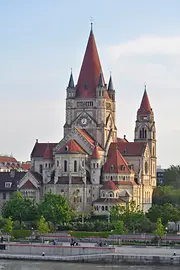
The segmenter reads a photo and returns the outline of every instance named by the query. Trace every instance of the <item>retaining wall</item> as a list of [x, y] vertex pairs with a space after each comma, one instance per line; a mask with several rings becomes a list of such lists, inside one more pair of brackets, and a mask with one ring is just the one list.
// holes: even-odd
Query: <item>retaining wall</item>
[[96, 254], [115, 253], [115, 248], [101, 247], [93, 247], [73, 246], [75, 247], [65, 246], [42, 245], [24, 244], [8, 244], [6, 250], [2, 252], [4, 253], [17, 254], [27, 254], [38, 255], [42, 255], [43, 251], [46, 255], [59, 256], [68, 256], [81, 255]]

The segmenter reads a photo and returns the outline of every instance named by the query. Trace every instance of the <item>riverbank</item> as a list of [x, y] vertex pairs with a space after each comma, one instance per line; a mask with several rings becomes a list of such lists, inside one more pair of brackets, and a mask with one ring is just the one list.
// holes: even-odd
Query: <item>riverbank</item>
[[124, 265], [122, 264], [131, 265], [172, 265], [179, 266], [180, 264], [180, 256], [164, 256], [156, 255], [158, 256], [152, 255], [142, 255], [144, 256], [138, 255], [132, 255], [110, 254], [102, 254], [94, 255], [96, 254], [89, 255], [67, 256], [48, 256], [32, 255], [10, 254], [0, 254], [0, 259], [7, 260], [18, 260], [39, 261], [50, 261], [63, 262], [84, 263], [97, 263], [109, 265]]

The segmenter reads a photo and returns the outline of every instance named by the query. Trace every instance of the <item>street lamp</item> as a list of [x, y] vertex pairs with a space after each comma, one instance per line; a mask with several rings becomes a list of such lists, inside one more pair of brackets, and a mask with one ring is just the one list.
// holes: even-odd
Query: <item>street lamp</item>
[[33, 226], [31, 229], [31, 243], [32, 245], [33, 235]]

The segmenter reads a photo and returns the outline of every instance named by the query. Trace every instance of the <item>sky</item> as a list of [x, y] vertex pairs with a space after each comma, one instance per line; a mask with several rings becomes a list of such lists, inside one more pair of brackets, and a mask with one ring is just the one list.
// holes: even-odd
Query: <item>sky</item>
[[29, 1], [19, 0], [0, 0], [0, 120], [1, 125], [0, 134], [0, 154], [12, 155], [18, 160], [25, 161], [30, 159], [30, 154], [37, 138], [41, 142], [58, 142], [62, 139], [65, 116], [65, 105], [66, 89], [72, 67], [75, 83], [77, 81], [90, 30], [90, 22], [93, 17], [93, 29], [105, 78], [108, 83], [110, 71], [112, 72], [113, 82], [116, 93], [118, 136], [122, 137], [125, 133], [129, 140], [133, 140], [137, 108], [139, 108], [144, 89], [144, 83], [146, 83], [149, 97], [155, 116], [157, 135], [157, 163], [165, 168], [173, 164], [180, 164], [180, 30], [180, 18], [179, 14], [180, 0], [107, 0], [93, 0], [89, 1], [77, 0], [33, 0]]

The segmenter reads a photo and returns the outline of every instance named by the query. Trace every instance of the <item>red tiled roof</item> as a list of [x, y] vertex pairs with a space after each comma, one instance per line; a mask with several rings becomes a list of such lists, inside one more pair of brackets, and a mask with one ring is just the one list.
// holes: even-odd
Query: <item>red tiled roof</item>
[[123, 138], [117, 138], [117, 142], [127, 143], [128, 142], [127, 139]]
[[91, 30], [89, 38], [84, 57], [79, 76], [78, 82], [77, 84], [76, 97], [81, 98], [94, 98], [96, 95], [96, 88], [98, 85], [99, 77], [102, 70], [96, 45], [95, 39], [92, 30]]
[[46, 159], [52, 159], [53, 154], [52, 151], [52, 147], [51, 149], [48, 142], [45, 152], [44, 151], [44, 155], [43, 158]]
[[32, 183], [30, 180], [26, 181], [25, 184], [19, 189], [36, 189], [36, 188]]
[[57, 144], [57, 143], [42, 143], [36, 142], [31, 154], [31, 157], [43, 157], [47, 148], [47, 145], [49, 144], [49, 146], [53, 151], [53, 149]]
[[130, 173], [131, 171], [128, 166], [127, 162], [126, 161], [121, 154], [117, 148], [117, 143], [111, 143], [109, 149], [108, 153], [107, 160], [104, 166], [104, 173]]
[[143, 154], [147, 144], [146, 142], [125, 142], [127, 143], [119, 142], [118, 140], [117, 146], [120, 153], [124, 156], [142, 156], [142, 154]]
[[94, 149], [91, 156], [89, 157], [92, 159], [100, 159], [100, 153], [99, 155], [98, 145], [95, 145]]
[[[81, 135], [93, 146], [97, 145], [96, 144], [96, 142], [88, 132], [84, 129], [76, 128]], [[102, 149], [100, 145], [98, 145], [98, 150], [101, 151], [102, 151]]]
[[102, 187], [101, 188], [101, 189], [106, 190], [114, 190], [118, 189], [118, 188], [112, 180], [107, 180], [109, 181], [105, 181]]
[[25, 170], [30, 170], [31, 164], [29, 163], [22, 163], [21, 166], [22, 169]]
[[11, 163], [17, 163], [17, 160], [13, 157], [4, 156], [0, 156], [0, 163], [4, 162]]
[[138, 115], [145, 115], [151, 113], [152, 110], [150, 104], [149, 99], [147, 93], [147, 92], [145, 89], [143, 96], [140, 107], [138, 111]]
[[69, 140], [66, 145], [61, 148], [57, 153], [58, 154], [66, 154], [77, 153], [81, 153], [85, 154], [85, 152], [83, 148], [76, 142], [78, 141], [71, 139], [73, 140]]

